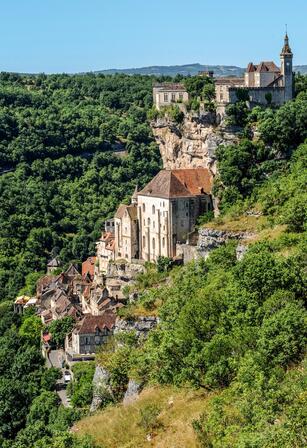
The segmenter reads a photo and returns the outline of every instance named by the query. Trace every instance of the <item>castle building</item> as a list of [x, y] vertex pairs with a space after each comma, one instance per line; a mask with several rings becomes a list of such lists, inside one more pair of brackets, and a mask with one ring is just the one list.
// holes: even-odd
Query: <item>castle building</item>
[[183, 84], [179, 83], [164, 83], [160, 84], [156, 84], [153, 88], [153, 98], [154, 104], [157, 110], [159, 110], [163, 107], [168, 106], [175, 103], [183, 103], [189, 101], [189, 96], [187, 91]]
[[293, 54], [290, 47], [287, 33], [284, 39], [284, 45], [280, 54], [281, 66], [277, 67], [273, 61], [264, 61], [257, 65], [251, 62], [247, 67], [244, 78], [218, 78], [215, 83], [216, 99], [218, 112], [223, 110], [228, 103], [235, 103], [238, 99], [237, 94], [238, 88], [246, 90], [248, 94], [250, 104], [253, 105], [261, 104], [266, 105], [270, 103], [277, 105], [281, 105], [293, 98]]

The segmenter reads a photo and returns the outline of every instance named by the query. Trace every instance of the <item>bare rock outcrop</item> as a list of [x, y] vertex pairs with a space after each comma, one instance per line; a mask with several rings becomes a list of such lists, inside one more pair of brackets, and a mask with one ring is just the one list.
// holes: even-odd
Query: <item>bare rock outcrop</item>
[[141, 385], [134, 380], [132, 379], [130, 379], [128, 383], [127, 389], [124, 396], [123, 403], [125, 405], [127, 405], [131, 403], [137, 399], [141, 390]]
[[160, 118], [151, 123], [153, 133], [159, 146], [164, 168], [167, 169], [190, 168], [195, 168], [202, 167], [210, 169], [214, 176], [216, 173], [216, 159], [215, 154], [216, 148], [220, 145], [237, 143], [238, 139], [237, 130], [233, 128], [228, 128], [223, 125], [216, 125], [216, 114], [209, 112], [201, 112], [199, 113], [185, 113], [184, 119], [182, 123], [178, 124], [166, 117]]
[[109, 386], [110, 375], [108, 371], [102, 367], [96, 365], [96, 367], [93, 379], [93, 397], [92, 402], [90, 408], [91, 413], [97, 410], [105, 404], [113, 400], [113, 394], [110, 385]]
[[148, 332], [155, 328], [159, 322], [159, 318], [152, 316], [144, 316], [134, 319], [118, 319], [115, 325], [114, 334], [125, 332], [130, 332], [135, 331], [137, 338], [146, 338]]
[[[243, 240], [247, 240], [253, 237], [255, 234], [248, 232], [237, 232], [225, 231], [209, 228], [203, 228], [199, 230], [199, 237], [197, 247], [197, 251], [200, 256], [206, 259], [209, 255], [211, 251], [223, 245], [230, 240], [234, 240], [240, 242]], [[247, 250], [244, 245], [240, 243], [237, 248], [237, 259], [239, 260], [243, 258]]]

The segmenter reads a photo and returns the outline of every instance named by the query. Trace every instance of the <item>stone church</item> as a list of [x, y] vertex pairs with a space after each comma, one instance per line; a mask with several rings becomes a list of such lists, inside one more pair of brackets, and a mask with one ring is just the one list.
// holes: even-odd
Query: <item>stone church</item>
[[186, 169], [161, 170], [140, 192], [134, 191], [130, 205], [121, 204], [115, 214], [114, 245], [114, 259], [124, 259], [130, 262], [137, 259], [154, 262], [161, 256], [176, 257], [176, 244], [186, 242], [190, 233], [194, 231], [198, 216], [213, 209], [211, 193], [212, 185], [212, 175], [208, 169], [204, 168]]

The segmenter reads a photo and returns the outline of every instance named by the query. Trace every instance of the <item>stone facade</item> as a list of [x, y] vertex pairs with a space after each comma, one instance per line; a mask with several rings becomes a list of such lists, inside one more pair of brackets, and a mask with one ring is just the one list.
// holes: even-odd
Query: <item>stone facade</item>
[[258, 104], [266, 105], [270, 103], [277, 105], [281, 105], [293, 98], [293, 54], [289, 45], [289, 39], [286, 33], [283, 46], [280, 57], [281, 65], [279, 69], [273, 61], [264, 61], [257, 65], [249, 62], [244, 78], [221, 78], [217, 79], [215, 85], [217, 106], [220, 114], [225, 114], [225, 105], [238, 101], [237, 94], [238, 87], [246, 90], [249, 98], [249, 102], [251, 107]]
[[177, 103], [183, 103], [189, 101], [189, 96], [185, 88], [182, 84], [168, 83], [164, 83], [162, 84], [158, 84], [153, 87], [153, 99], [155, 107], [159, 110], [164, 107]]

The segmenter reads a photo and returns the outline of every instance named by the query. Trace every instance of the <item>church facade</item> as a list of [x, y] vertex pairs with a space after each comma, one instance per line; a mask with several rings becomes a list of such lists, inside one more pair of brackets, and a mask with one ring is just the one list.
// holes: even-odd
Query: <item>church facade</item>
[[[114, 246], [108, 260], [104, 251], [103, 266], [105, 271], [105, 263], [121, 259], [130, 262], [137, 260], [156, 262], [159, 256], [176, 257], [176, 244], [186, 242], [190, 233], [194, 231], [198, 217], [213, 208], [211, 193], [212, 185], [212, 175], [208, 169], [204, 168], [190, 169], [161, 170], [142, 190], [133, 194], [130, 205], [121, 204], [118, 208], [114, 220], [114, 234], [110, 236], [110, 232], [106, 232], [107, 237], [114, 239]], [[102, 237], [102, 244], [106, 238]]]

